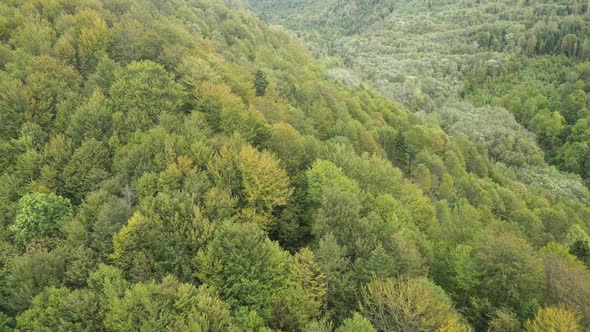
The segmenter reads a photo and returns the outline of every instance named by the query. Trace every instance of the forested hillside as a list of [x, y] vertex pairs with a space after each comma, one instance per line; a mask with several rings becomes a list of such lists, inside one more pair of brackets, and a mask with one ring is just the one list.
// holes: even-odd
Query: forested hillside
[[[546, 164], [534, 138], [497, 105], [493, 114], [459, 99], [441, 105], [439, 114], [449, 113], [442, 125], [430, 114], [406, 112], [407, 103], [436, 103], [429, 94], [410, 95], [401, 108], [365, 87], [344, 85], [329, 79], [347, 69], [336, 67], [327, 72], [287, 31], [270, 27], [246, 11], [211, 0], [7, 0], [0, 5], [0, 331], [544, 331], [553, 328], [571, 332], [590, 329], [590, 194], [578, 177], [563, 174]], [[341, 36], [357, 34], [378, 17], [386, 20], [396, 2], [368, 1], [333, 1], [334, 10], [312, 18], [321, 26], [323, 17], [333, 18]], [[484, 80], [464, 90], [464, 96], [485, 90], [492, 99], [496, 90]], [[493, 123], [506, 131], [474, 129], [482, 124]], [[302, 13], [296, 2], [284, 3], [286, 10]], [[498, 76], [498, 86], [509, 86], [511, 76]], [[425, 81], [415, 79], [417, 92]]]
[[[408, 111], [436, 113], [446, 131], [462, 133], [487, 145], [492, 159], [511, 166], [536, 165], [538, 160], [543, 159], [562, 170], [581, 175], [586, 185], [590, 185], [590, 144], [588, 130], [590, 78], [590, 7], [587, 1], [566, 0], [508, 1], [451, 1], [435, 0], [413, 1], [408, 0], [388, 1], [330, 0], [318, 1], [312, 6], [305, 1], [269, 0], [243, 0], [268, 20], [295, 30], [323, 61], [331, 78], [356, 86], [366, 82], [388, 97], [402, 104]], [[498, 122], [493, 124], [492, 132], [501, 132], [503, 139], [489, 134], [473, 135], [480, 129], [456, 123], [468, 113], [471, 118], [483, 113], [493, 113]], [[536, 140], [516, 126], [508, 131], [504, 124], [515, 121], [536, 135]], [[496, 154], [496, 150], [525, 150], [528, 156]], [[535, 148], [520, 146], [522, 142], [536, 141], [545, 154]], [[489, 106], [501, 106], [509, 111], [489, 109]], [[466, 98], [472, 105], [456, 105]], [[456, 108], [462, 108], [461, 114], [455, 114]]]

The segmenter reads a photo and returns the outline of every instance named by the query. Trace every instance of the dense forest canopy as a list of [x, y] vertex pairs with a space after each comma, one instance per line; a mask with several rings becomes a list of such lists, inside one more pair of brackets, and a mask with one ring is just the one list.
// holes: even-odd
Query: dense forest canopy
[[[269, 21], [292, 29], [321, 57], [330, 77], [352, 86], [367, 84], [404, 106], [409, 111], [436, 114], [445, 131], [462, 133], [491, 147], [489, 156], [510, 166], [536, 165], [541, 158], [562, 170], [581, 175], [586, 185], [590, 185], [590, 143], [587, 132], [590, 113], [590, 4], [586, 1], [567, 0], [559, 1], [482, 1], [404, 0], [394, 1], [328, 0], [315, 2], [278, 0], [243, 0]], [[491, 112], [500, 121], [492, 131], [503, 131], [506, 138], [502, 143], [493, 135], [473, 135], [478, 129], [463, 125], [456, 126], [457, 117]], [[504, 155], [496, 152], [493, 146], [502, 145], [501, 149], [525, 149], [530, 151], [530, 161], [517, 154]], [[536, 140], [519, 129], [509, 130], [503, 124], [512, 121], [512, 115], [520, 125], [536, 135]], [[455, 114], [457, 101], [468, 100], [471, 105], [462, 107], [462, 115]], [[536, 147], [518, 146], [535, 140], [544, 152], [544, 156]], [[490, 110], [488, 106], [500, 106], [510, 112]]]
[[[433, 24], [461, 24], [443, 14], [466, 19], [481, 8], [483, 20], [492, 17], [512, 22], [501, 10], [508, 2], [484, 2], [460, 8], [453, 2], [422, 2], [416, 6], [404, 1], [250, 1], [266, 11], [260, 16], [299, 31], [321, 61], [317, 61], [285, 28], [271, 27], [242, 8], [243, 2], [206, 0], [7, 0], [0, 5], [0, 331], [268, 331], [584, 331], [590, 327], [590, 193], [579, 177], [551, 167], [557, 136], [535, 136], [525, 129], [560, 117], [572, 143], [584, 144], [584, 113], [530, 110], [537, 120], [526, 123], [505, 102], [524, 90], [511, 85], [518, 75], [499, 66], [497, 74], [478, 79], [475, 64], [514, 57], [507, 65], [532, 75], [541, 99], [551, 76], [563, 104], [588, 92], [582, 38], [589, 26], [577, 22], [575, 50], [555, 54], [539, 49], [530, 57], [515, 50], [488, 50], [479, 34], [447, 32], [451, 38], [481, 45], [445, 77], [403, 63], [411, 59], [426, 61], [459, 59], [465, 54], [442, 48], [444, 34], [422, 26], [429, 38], [420, 44], [410, 32], [426, 14]], [[380, 57], [390, 44], [373, 44], [363, 77], [354, 63], [361, 58], [337, 51], [348, 47], [365, 52], [362, 34], [391, 39], [396, 35], [377, 27], [391, 21], [401, 7], [414, 14], [398, 25], [399, 49], [417, 48], [403, 56]], [[564, 9], [556, 3], [555, 8], [531, 14], [565, 22], [573, 15], [584, 21], [587, 6]], [[402, 80], [371, 78], [376, 73], [397, 77], [395, 72], [382, 70], [390, 61], [399, 61]], [[560, 75], [560, 67], [578, 70], [576, 79]], [[527, 11], [516, 10], [514, 20], [527, 20]], [[401, 106], [366, 87], [370, 84]], [[425, 51], [430, 47], [448, 57]]]

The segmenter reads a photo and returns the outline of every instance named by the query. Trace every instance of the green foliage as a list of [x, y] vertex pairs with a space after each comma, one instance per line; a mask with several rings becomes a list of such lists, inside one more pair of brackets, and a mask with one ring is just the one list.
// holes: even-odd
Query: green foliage
[[331, 162], [322, 160], [319, 160], [315, 162], [307, 173], [308, 190], [309, 200], [316, 204], [320, 204], [325, 188], [335, 187], [340, 189], [350, 195], [360, 194], [357, 184], [352, 181], [345, 176], [344, 172]]
[[87, 290], [77, 290], [71, 291], [66, 288], [47, 288], [40, 294], [35, 297], [30, 308], [18, 316], [16, 320], [17, 324], [17, 330], [30, 331], [66, 330], [87, 331], [94, 331], [101, 322], [95, 320], [96, 311], [98, 310], [93, 293]]
[[339, 332], [352, 332], [357, 331], [376, 332], [376, 329], [371, 325], [370, 321], [358, 313], [355, 313], [352, 318], [345, 319], [341, 325], [334, 331]]
[[[360, 226], [360, 201], [350, 193], [334, 187], [328, 187], [323, 191], [321, 206], [318, 211], [315, 223], [312, 228], [312, 234], [318, 238], [322, 238], [326, 234], [332, 233], [340, 243], [344, 243], [348, 240], [356, 238], [355, 231], [359, 230]], [[354, 251], [354, 247], [349, 249]]]
[[[513, 113], [518, 123], [535, 133], [540, 146], [547, 152], [546, 160], [563, 170], [577, 173], [587, 178], [583, 159], [587, 159], [581, 148], [576, 147], [568, 153], [565, 138], [569, 136], [568, 128], [587, 117], [588, 75], [583, 74], [588, 58], [587, 46], [590, 41], [590, 32], [587, 28], [588, 5], [561, 1], [550, 3], [543, 1], [513, 3], [509, 1], [489, 2], [410, 1], [388, 2], [363, 1], [300, 1], [295, 4], [284, 0], [267, 1], [245, 0], [245, 4], [266, 19], [294, 30], [321, 60], [330, 77], [350, 86], [369, 85], [412, 111], [436, 113], [446, 131], [463, 133], [473, 140], [485, 143], [492, 159], [520, 166], [541, 164], [544, 158], [531, 136], [524, 132], [504, 109], [486, 107], [478, 109], [472, 106], [500, 105]], [[403, 170], [409, 169], [412, 153], [398, 134], [398, 139], [390, 147], [396, 146], [398, 153], [387, 152]]]
[[546, 276], [546, 283], [544, 289], [544, 301], [547, 305], [552, 306], [566, 305], [567, 307], [579, 312], [582, 323], [587, 327], [590, 322], [590, 315], [588, 314], [590, 307], [590, 273], [583, 264], [572, 255], [568, 253], [566, 248], [558, 244], [553, 242], [542, 249], [542, 255], [544, 268]]
[[571, 254], [577, 257], [580, 261], [584, 263], [585, 265], [590, 266], [590, 246], [588, 242], [589, 241], [580, 240], [576, 240], [571, 246], [569, 252]]
[[302, 169], [305, 169], [305, 166], [312, 157], [308, 155], [309, 151], [306, 147], [304, 139], [297, 130], [287, 123], [282, 122], [274, 125], [270, 130], [270, 136], [268, 141], [266, 144], [270, 150], [280, 158], [281, 165], [291, 174], [293, 174]]
[[280, 249], [277, 243], [270, 241], [256, 225], [250, 223], [234, 224], [226, 222], [217, 230], [215, 235], [205, 250], [199, 252], [196, 257], [197, 273], [199, 279], [216, 288], [232, 307], [246, 306], [256, 311], [258, 315], [266, 321], [271, 317], [273, 294], [287, 286], [287, 266], [288, 254]]
[[321, 320], [323, 321], [313, 321], [306, 326], [303, 330], [303, 331], [308, 332], [329, 332], [333, 330], [333, 324], [325, 320]]
[[119, 134], [133, 133], [137, 129], [146, 129], [155, 124], [162, 112], [178, 112], [184, 104], [183, 98], [185, 94], [182, 87], [174, 81], [172, 74], [168, 73], [161, 65], [148, 61], [130, 63], [126, 68], [118, 73], [109, 90], [111, 98], [111, 109], [115, 112], [122, 112], [125, 116], [125, 131]]
[[43, 248], [32, 248], [30, 251], [22, 255], [15, 255], [8, 260], [2, 271], [2, 282], [0, 290], [1, 298], [1, 303], [3, 311], [15, 316], [15, 314], [27, 309], [30, 305], [34, 297], [48, 287], [63, 287], [65, 282], [66, 257], [58, 252], [49, 252]]
[[255, 72], [254, 79], [254, 85], [256, 92], [256, 96], [257, 96], [261, 97], [265, 95], [267, 87], [268, 87], [269, 83], [267, 79], [266, 75], [263, 71], [259, 70]]
[[[537, 308], [567, 308], [578, 313], [580, 330], [588, 329], [590, 289], [586, 260], [590, 214], [590, 192], [583, 181], [589, 177], [588, 64], [588, 5], [562, 1], [407, 1], [324, 0], [320, 1], [254, 0], [243, 1], [173, 0], [21, 0], [0, 3], [0, 319], [0, 330], [153, 331], [283, 331], [468, 330], [519, 330], [528, 319], [534, 327], [554, 318], [533, 319]], [[240, 8], [242, 3], [269, 10], [261, 16], [292, 30], [310, 46], [319, 62], [285, 30], [271, 27]]]
[[[483, 83], [475, 87], [471, 93], [470, 98], [478, 102], [487, 101], [505, 107], [512, 112], [520, 123], [537, 135], [537, 139], [541, 147], [546, 150], [546, 159], [563, 170], [579, 174], [585, 179], [589, 176], [583, 166], [586, 161], [585, 147], [587, 140], [583, 134], [588, 113], [586, 90], [584, 90], [588, 77], [584, 77], [584, 63], [578, 65], [570, 59], [560, 58], [541, 58], [522, 60], [517, 71], [503, 74], [492, 81]], [[530, 83], [525, 87], [519, 84], [518, 80], [525, 75]]]
[[98, 184], [103, 180], [108, 179], [110, 165], [109, 152], [102, 143], [93, 138], [83, 142], [81, 146], [75, 151], [68, 163], [65, 167], [63, 172], [64, 186], [65, 191], [75, 202], [79, 202], [89, 193], [98, 188]]
[[283, 292], [279, 299], [275, 300], [273, 318], [273, 325], [277, 328], [291, 330], [301, 328], [312, 319], [319, 317], [321, 311], [325, 306], [326, 285], [325, 276], [322, 272], [319, 265], [315, 260], [314, 254], [309, 248], [304, 248], [294, 256], [288, 267], [289, 271], [289, 284], [288, 289]]
[[27, 83], [25, 91], [28, 96], [28, 102], [30, 106], [26, 109], [25, 114], [26, 118], [42, 127], [47, 128], [53, 124], [53, 121], [63, 109], [69, 107], [76, 99], [78, 93], [80, 80], [79, 73], [75, 71], [72, 67], [65, 65], [60, 61], [54, 58], [45, 55], [31, 59], [30, 65], [26, 66], [26, 70], [25, 75]]
[[318, 265], [319, 265], [322, 272], [326, 277], [327, 288], [325, 310], [329, 308], [337, 318], [344, 319], [348, 313], [356, 303], [355, 289], [351, 269], [351, 261], [346, 255], [346, 248], [339, 245], [332, 234], [328, 234], [324, 238], [320, 239], [318, 247], [316, 251]]
[[541, 261], [527, 242], [509, 234], [489, 234], [479, 241], [474, 253], [482, 279], [477, 288], [477, 295], [490, 301], [494, 307], [507, 307], [523, 318], [532, 314], [540, 301], [544, 276]]
[[132, 214], [132, 210], [128, 202], [121, 198], [111, 197], [105, 204], [101, 206], [97, 212], [96, 219], [93, 218], [91, 226], [92, 232], [89, 241], [90, 241], [89, 246], [98, 253], [105, 256], [112, 253], [114, 249], [112, 240], [114, 235], [124, 226]]
[[160, 278], [168, 274], [173, 274], [184, 280], [192, 280], [194, 271], [191, 261], [198, 250], [202, 248], [212, 235], [213, 231], [213, 226], [191, 202], [191, 197], [187, 195], [180, 195], [172, 196], [161, 192], [155, 197], [144, 200], [143, 207], [130, 218], [128, 222], [113, 238], [114, 251], [111, 257], [117, 265], [125, 271], [132, 280], [141, 281], [146, 281], [153, 277]]
[[35, 239], [40, 239], [58, 235], [61, 225], [71, 217], [73, 212], [72, 207], [69, 200], [60, 196], [53, 194], [33, 193], [22, 197], [19, 202], [19, 209], [16, 216], [16, 222], [10, 227], [15, 234], [15, 240], [20, 243], [25, 243]]
[[108, 108], [107, 104], [107, 100], [101, 90], [97, 89], [83, 106], [77, 109], [75, 113], [72, 115], [68, 129], [68, 136], [75, 140], [75, 143], [80, 143], [79, 140], [95, 139], [101, 141], [103, 141], [109, 137], [111, 126], [111, 112]]
[[473, 295], [480, 281], [480, 271], [473, 257], [473, 248], [467, 245], [461, 244], [452, 249], [446, 247], [442, 243], [437, 245], [434, 258], [432, 271], [434, 281], [443, 287], [461, 308], [469, 305], [469, 297]]
[[13, 319], [11, 317], [4, 313], [0, 313], [0, 330], [4, 332], [8, 332], [12, 331], [11, 327]]
[[129, 285], [127, 281], [124, 278], [122, 271], [112, 266], [104, 264], [99, 264], [96, 270], [90, 273], [87, 282], [88, 287], [94, 292], [100, 309], [99, 314], [101, 319], [103, 319], [106, 312], [111, 301], [117, 298], [121, 298]]
[[116, 298], [110, 305], [104, 324], [108, 330], [121, 331], [150, 330], [166, 330], [170, 329], [187, 330], [193, 330], [228, 331], [232, 326], [232, 320], [228, 306], [210, 289], [205, 286], [197, 288], [190, 284], [180, 282], [171, 276], [164, 278], [161, 283], [152, 282], [136, 284], [127, 290], [122, 298]]

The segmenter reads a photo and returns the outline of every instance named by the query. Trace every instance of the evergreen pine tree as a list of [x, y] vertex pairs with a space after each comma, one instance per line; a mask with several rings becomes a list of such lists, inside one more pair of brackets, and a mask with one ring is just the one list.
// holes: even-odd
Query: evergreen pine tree
[[257, 70], [255, 74], [254, 81], [254, 85], [256, 92], [256, 96], [260, 97], [265, 95], [266, 90], [269, 84], [265, 73], [261, 70]]

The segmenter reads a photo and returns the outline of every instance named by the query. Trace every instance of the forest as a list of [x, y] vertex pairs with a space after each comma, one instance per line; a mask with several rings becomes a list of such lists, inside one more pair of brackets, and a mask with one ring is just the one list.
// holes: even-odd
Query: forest
[[590, 6], [575, 1], [305, 0], [6, 0], [0, 3], [0, 331], [302, 331], [306, 332], [411, 331], [586, 331], [590, 329], [590, 118], [588, 102], [590, 89]]
[[[491, 158], [511, 166], [536, 166], [536, 160], [542, 159], [561, 170], [580, 175], [586, 186], [590, 186], [590, 145], [588, 129], [590, 78], [590, 4], [586, 1], [566, 0], [506, 1], [502, 0], [486, 1], [402, 0], [396, 1], [328, 0], [315, 2], [278, 0], [243, 0], [272, 22], [283, 25], [295, 31], [322, 60], [329, 77], [351, 86], [366, 84], [403, 106], [405, 110], [425, 114], [448, 132], [457, 132], [488, 145]], [[483, 113], [494, 113], [499, 122], [492, 130], [506, 136], [500, 143], [497, 137], [486, 134], [474, 135], [472, 126], [456, 125], [457, 119]], [[524, 160], [522, 155], [504, 155], [493, 150], [513, 149], [524, 141], [536, 142], [544, 154], [535, 147], [523, 146], [517, 148], [530, 150], [532, 160]], [[535, 134], [535, 139], [518, 128], [509, 131], [504, 124], [515, 120], [522, 127]], [[490, 106], [498, 106], [510, 112], [490, 110]], [[461, 114], [455, 114], [456, 108], [462, 108]], [[457, 102], [468, 102], [463, 106], [457, 106]]]

